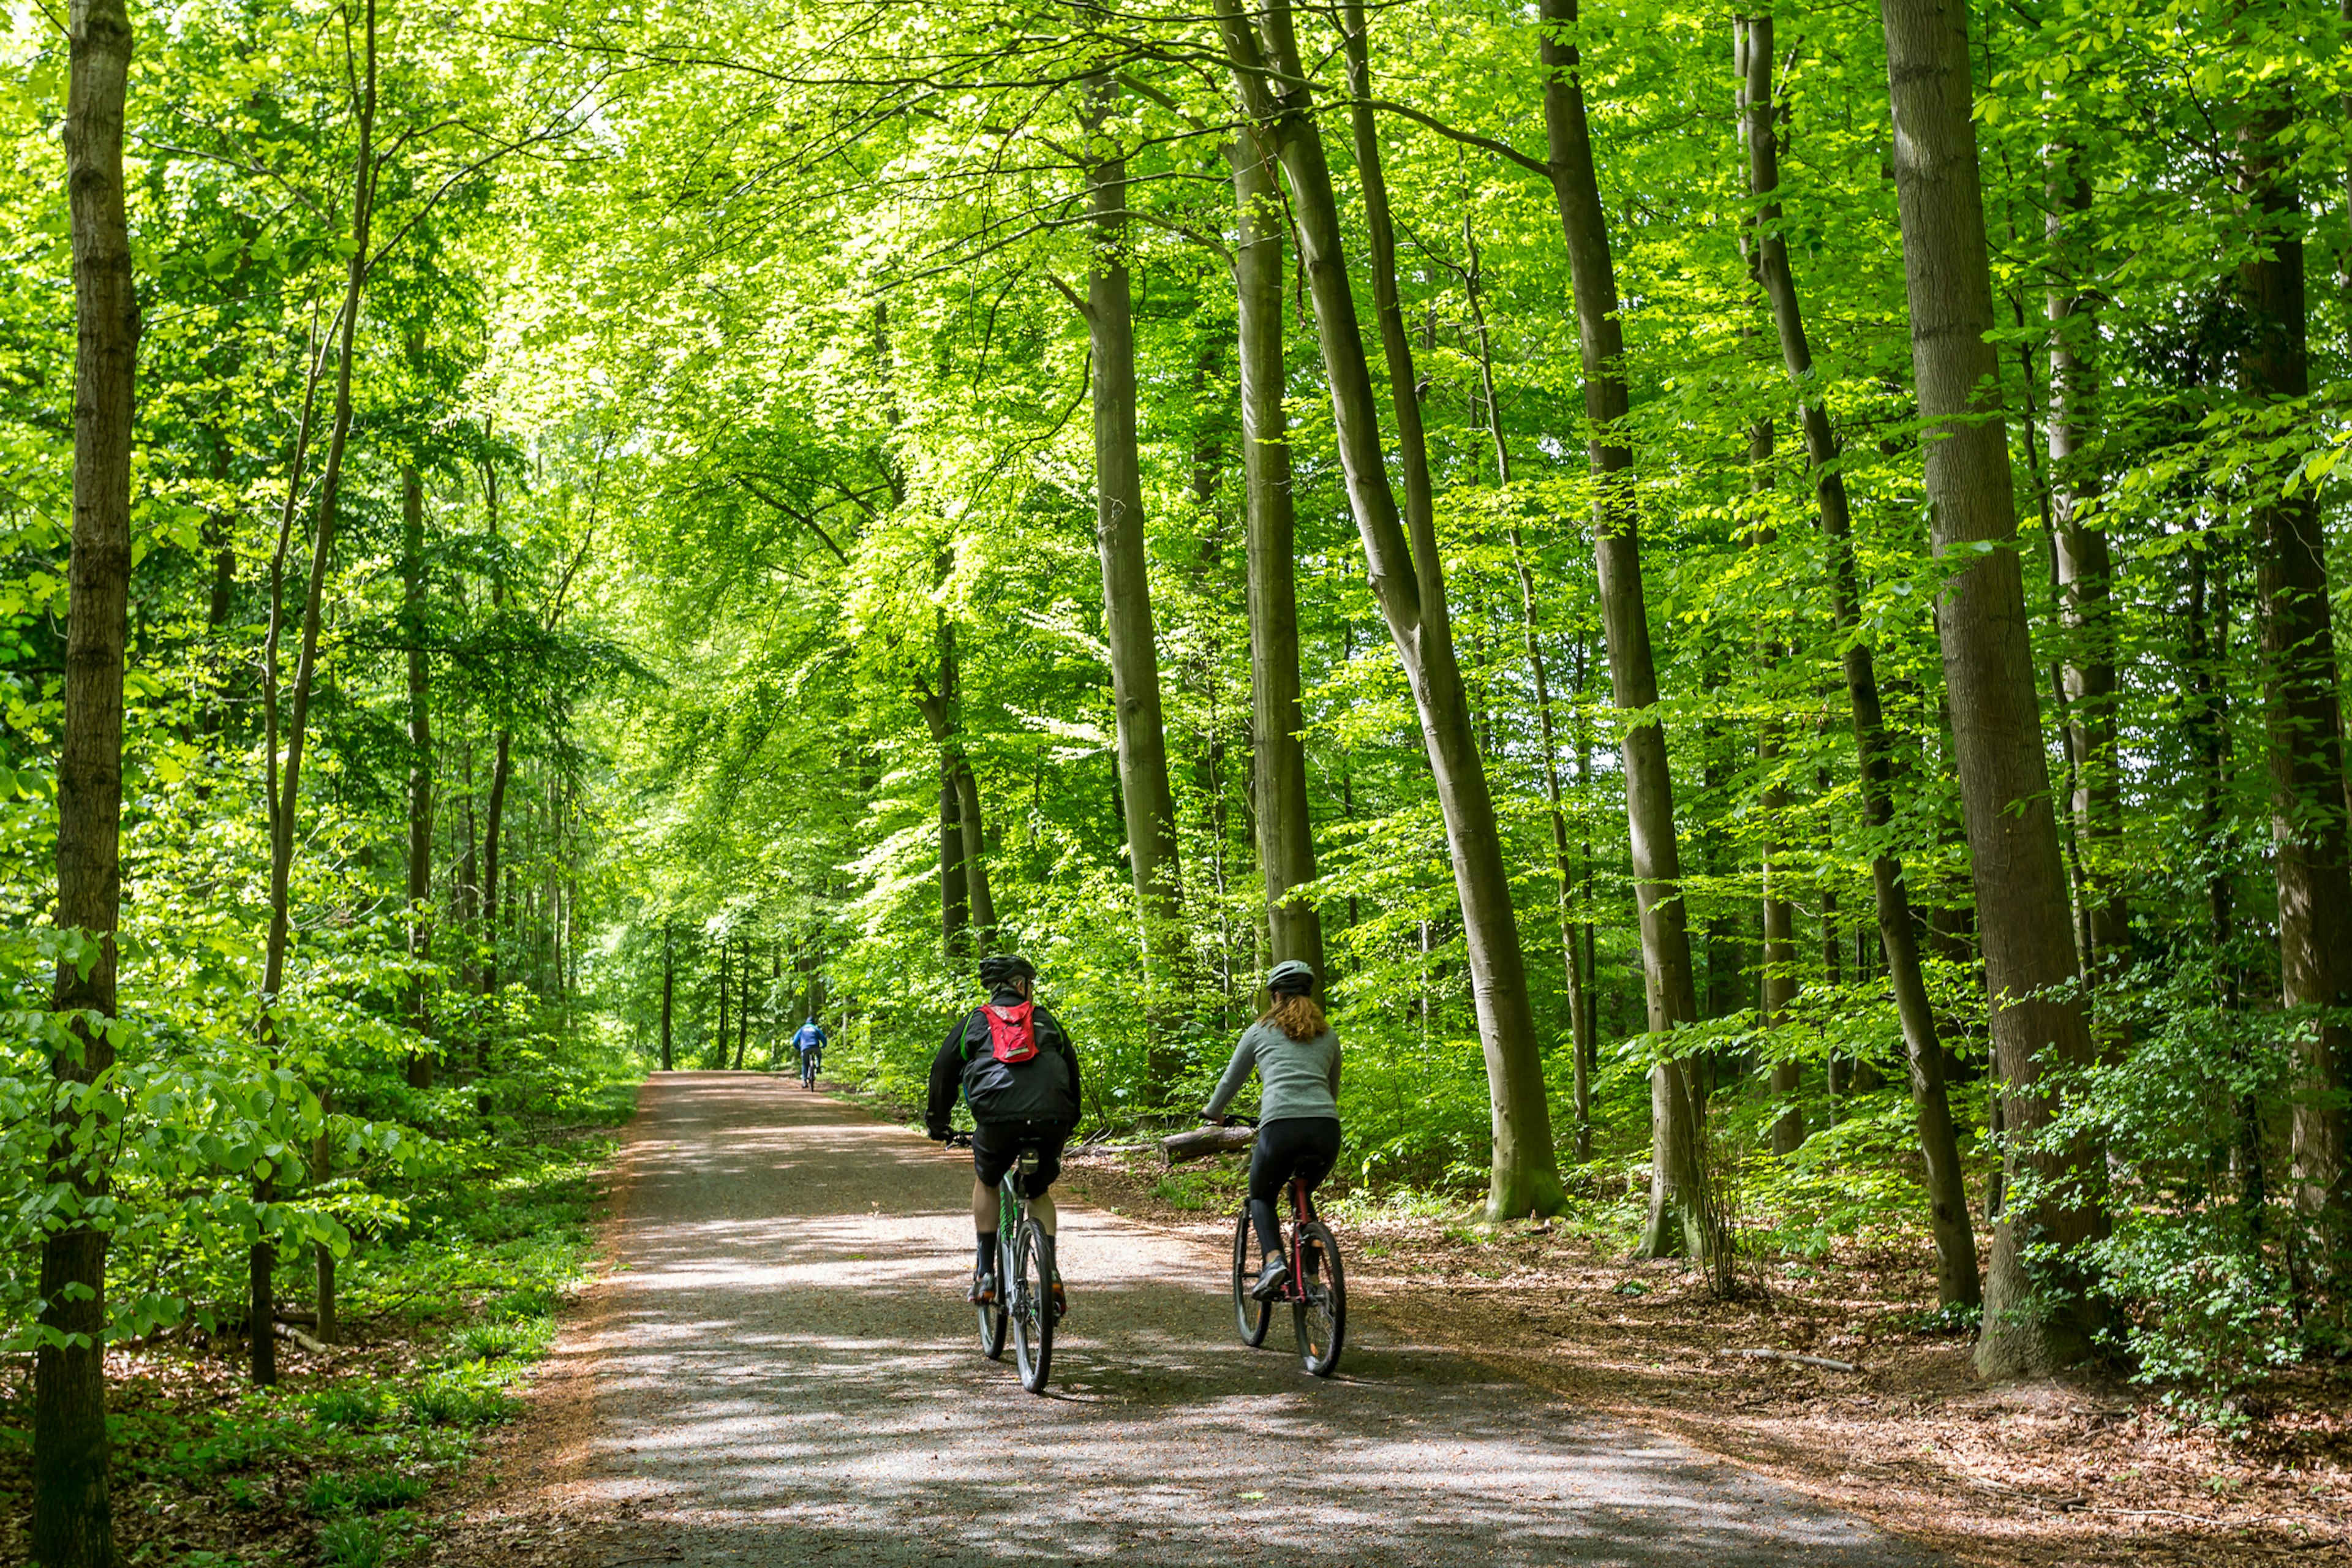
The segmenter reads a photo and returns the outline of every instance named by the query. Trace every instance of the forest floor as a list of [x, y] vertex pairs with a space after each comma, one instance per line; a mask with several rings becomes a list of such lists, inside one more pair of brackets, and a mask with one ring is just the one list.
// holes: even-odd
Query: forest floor
[[[586, 1223], [612, 1145], [599, 1125], [617, 1119], [602, 1104], [588, 1108], [596, 1123], [541, 1142], [478, 1149], [451, 1190], [416, 1194], [406, 1246], [347, 1264], [342, 1331], [322, 1352], [288, 1342], [278, 1345], [278, 1386], [252, 1386], [243, 1334], [176, 1331], [108, 1350], [107, 1371], [114, 1535], [127, 1566], [380, 1568], [420, 1552], [439, 1528], [436, 1515], [497, 1471], [479, 1458], [487, 1440], [505, 1441], [530, 1365], [556, 1336], [555, 1309], [583, 1276], [592, 1241]], [[30, 1470], [30, 1358], [12, 1359], [0, 1397], [0, 1564], [26, 1562]], [[281, 1309], [315, 1305], [292, 1288], [306, 1270], [288, 1261]]]
[[[1352, 1298], [1433, 1339], [1557, 1393], [1576, 1406], [1652, 1427], [1963, 1563], [2054, 1568], [2123, 1562], [2152, 1565], [2352, 1563], [2352, 1415], [2342, 1394], [2315, 1383], [2272, 1388], [2250, 1406], [2258, 1418], [2237, 1438], [2173, 1420], [2152, 1391], [2116, 1380], [1990, 1389], [1974, 1377], [1966, 1337], [1931, 1330], [1935, 1282], [1922, 1256], [1854, 1250], [1761, 1269], [1749, 1300], [1718, 1302], [1678, 1263], [1631, 1264], [1614, 1248], [1561, 1226], [1475, 1226], [1463, 1218], [1370, 1216], [1349, 1205], [1339, 1228]], [[1229, 1255], [1239, 1163], [1167, 1173], [1156, 1152], [1089, 1152], [1066, 1165], [1065, 1185], [1088, 1202]], [[1737, 1355], [1763, 1347], [1856, 1363], [1853, 1373]]]

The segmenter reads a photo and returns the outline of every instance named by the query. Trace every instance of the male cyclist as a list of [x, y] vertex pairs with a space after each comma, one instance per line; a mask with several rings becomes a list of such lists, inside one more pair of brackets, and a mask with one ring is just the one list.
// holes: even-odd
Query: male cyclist
[[[959, 1081], [973, 1118], [975, 1265], [967, 1300], [982, 1304], [995, 1301], [999, 1206], [996, 1188], [1024, 1147], [1034, 1147], [1038, 1159], [1024, 1193], [1041, 1232], [1053, 1237], [1057, 1215], [1047, 1189], [1058, 1174], [1062, 1150], [1079, 1112], [1079, 1066], [1066, 1032], [1053, 1016], [1032, 1000], [1035, 970], [1024, 957], [998, 954], [982, 960], [978, 973], [991, 994], [988, 1004], [969, 1013], [950, 1029], [930, 1068], [926, 1119], [929, 1137], [944, 1141]], [[1056, 1315], [1066, 1308], [1059, 1277], [1053, 1285]]]
[[812, 1014], [793, 1037], [793, 1043], [798, 1051], [802, 1079], [805, 1087], [813, 1088], [823, 1048], [827, 1042], [826, 1034]]

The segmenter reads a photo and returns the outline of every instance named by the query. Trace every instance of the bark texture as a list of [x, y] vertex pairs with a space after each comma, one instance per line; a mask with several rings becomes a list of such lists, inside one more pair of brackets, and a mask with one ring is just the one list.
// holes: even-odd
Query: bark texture
[[[142, 328], [127, 229], [121, 151], [132, 30], [121, 0], [77, 0], [69, 14], [68, 105], [64, 134], [77, 322], [72, 536], [58, 794], [58, 926], [94, 942], [95, 952], [60, 964], [53, 995], [71, 1043], [51, 1059], [60, 1108], [53, 1114], [47, 1179], [94, 1197], [103, 1193], [103, 1125], [63, 1100], [113, 1065], [106, 1026], [116, 1016], [124, 667], [131, 555], [130, 501], [136, 355]], [[77, 1222], [45, 1237], [38, 1261], [42, 1336], [34, 1359], [32, 1556], [50, 1568], [111, 1568], [118, 1560], [111, 1519], [104, 1364], [106, 1233]]]
[[[1106, 156], [1086, 170], [1094, 242], [1084, 309], [1092, 351], [1091, 384], [1097, 500], [1097, 529], [1117, 721], [1118, 753], [1128, 847], [1153, 984], [1167, 994], [1181, 983], [1183, 957], [1181, 879], [1148, 566], [1137, 430], [1137, 395], [1129, 269], [1127, 261], [1127, 163], [1122, 156]], [[1171, 1020], [1156, 1016], [1150, 1030], [1150, 1091], [1164, 1094], [1175, 1069]], [[1107, 79], [1091, 83], [1091, 119], [1099, 127], [1115, 89]]]
[[[2255, 517], [2263, 648], [2268, 677], [2266, 728], [2272, 796], [2283, 1002], [2292, 1009], [2352, 1005], [2352, 863], [2348, 863], [2342, 721], [2323, 521], [2310, 489], [2285, 499], [2274, 486]], [[2303, 397], [2309, 390], [2303, 247], [2296, 236], [2297, 202], [2282, 167], [2291, 120], [2284, 106], [2257, 114], [2242, 133], [2242, 169], [2250, 205], [2268, 233], [2266, 251], [2241, 269], [2241, 300], [2247, 317], [2238, 368], [2242, 389], [2260, 401]], [[2292, 1125], [2293, 1172], [2299, 1203], [2340, 1238], [2352, 1210], [2352, 1177], [2346, 1169], [2347, 1112], [2339, 1099], [2352, 1063], [2352, 1027], [2313, 1021], [2301, 1029], [2296, 1046], [2300, 1080]]]
[[[1575, 48], [1560, 36], [1577, 23], [1576, 0], [1541, 0], [1538, 51], [1544, 71], [1548, 162], [1570, 266], [1589, 432], [1588, 458], [1595, 484], [1595, 557], [1614, 705], [1637, 713], [1655, 709], [1659, 693], [1640, 565], [1639, 520], [1633, 499], [1633, 455], [1619, 433], [1629, 405], [1616, 285]], [[1654, 721], [1628, 725], [1622, 742], [1633, 867], [1640, 923], [1649, 1029], [1660, 1036], [1696, 1021], [1698, 1014], [1664, 726]], [[1643, 1256], [1709, 1252], [1713, 1241], [1701, 1156], [1701, 1105], [1690, 1062], [1661, 1062], [1652, 1074], [1654, 1147], [1650, 1211], [1640, 1248]]]
[[[1994, 321], [1971, 95], [1966, 12], [1959, 0], [1881, 0], [1888, 48], [1895, 163], [1913, 343], [1934, 552], [1949, 571], [1937, 613], [1959, 788], [1979, 910], [2000, 911], [1981, 931], [2007, 1126], [2014, 1136], [2039, 1139], [2059, 1108], [2046, 1071], [2088, 1064], [2093, 1044], [2080, 1003], [2060, 994], [2077, 974], [2069, 900], [2050, 790], [2020, 561], [2011, 468], [1989, 332]], [[2097, 1229], [2096, 1206], [2084, 1201], [2098, 1155], [2079, 1142], [2054, 1149], [2013, 1151], [2012, 1165], [2035, 1176], [2029, 1192], [2011, 1194], [1995, 1232], [1977, 1367], [1989, 1379], [2043, 1374], [2088, 1355], [2099, 1315], [2069, 1258]], [[2049, 1265], [2029, 1264], [2028, 1247], [2053, 1248]]]
[[1251, 661], [1254, 816], [1265, 885], [1271, 963], [1299, 960], [1314, 967], [1319, 987], [1328, 981], [1319, 913], [1292, 891], [1317, 876], [1303, 742], [1294, 552], [1294, 507], [1286, 417], [1283, 300], [1284, 228], [1273, 159], [1253, 136], [1231, 148], [1238, 224], [1234, 265], [1238, 312], [1238, 370], [1245, 502], [1246, 586]]

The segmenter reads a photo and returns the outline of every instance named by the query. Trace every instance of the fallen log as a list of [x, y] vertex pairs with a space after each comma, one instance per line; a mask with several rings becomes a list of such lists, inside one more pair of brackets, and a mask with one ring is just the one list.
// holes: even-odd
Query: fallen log
[[1256, 1134], [1255, 1128], [1245, 1126], [1217, 1127], [1212, 1126], [1171, 1135], [1161, 1140], [1160, 1148], [1166, 1162], [1170, 1164], [1245, 1149], [1251, 1146]]
[[280, 1321], [271, 1325], [276, 1337], [294, 1343], [311, 1354], [322, 1356], [331, 1353], [329, 1346], [289, 1324]]
[[1863, 1370], [1857, 1364], [1828, 1358], [1805, 1355], [1769, 1349], [1746, 1349], [1734, 1352], [1738, 1358], [1769, 1360], [1817, 1367], [1846, 1373], [1858, 1373]]

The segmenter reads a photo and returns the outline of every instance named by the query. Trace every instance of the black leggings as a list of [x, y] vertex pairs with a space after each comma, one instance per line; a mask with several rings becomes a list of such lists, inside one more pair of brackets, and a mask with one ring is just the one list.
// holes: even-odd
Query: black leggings
[[1250, 1168], [1247, 1209], [1264, 1256], [1278, 1254], [1283, 1248], [1274, 1202], [1294, 1175], [1302, 1179], [1310, 1192], [1334, 1167], [1341, 1143], [1341, 1124], [1337, 1117], [1284, 1118], [1263, 1122], [1258, 1129]]

